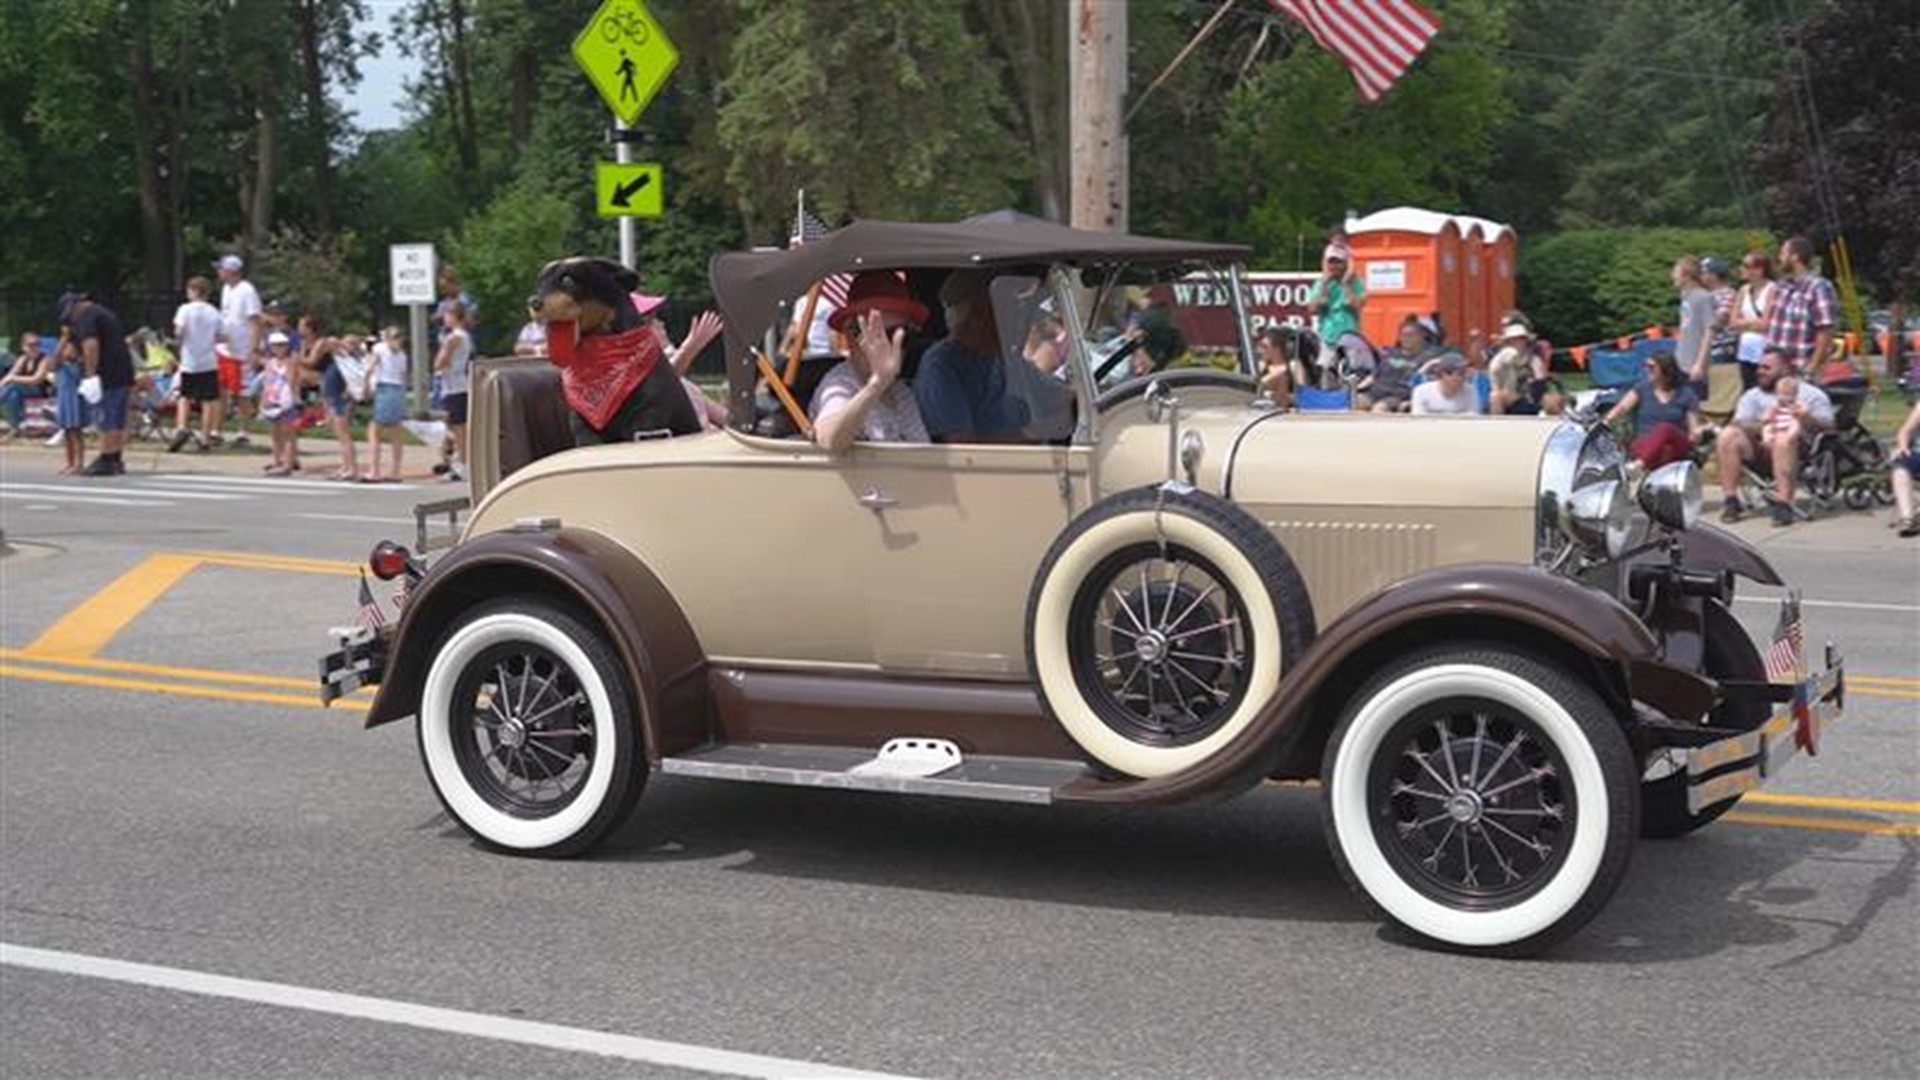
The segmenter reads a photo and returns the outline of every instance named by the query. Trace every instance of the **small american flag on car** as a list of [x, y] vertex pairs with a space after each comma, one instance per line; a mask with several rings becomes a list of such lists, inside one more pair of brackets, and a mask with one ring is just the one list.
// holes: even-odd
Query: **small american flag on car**
[[1778, 621], [1764, 658], [1766, 676], [1770, 682], [1783, 683], [1796, 682], [1802, 678], [1804, 670], [1804, 632], [1799, 594], [1791, 591], [1783, 601]]
[[[796, 247], [820, 239], [832, 231], [822, 220], [802, 206], [798, 211], [794, 232], [790, 240], [790, 246]], [[853, 275], [848, 272], [830, 276], [820, 282], [820, 296], [823, 301], [835, 308], [844, 306]]]
[[376, 632], [385, 626], [386, 620], [378, 602], [371, 592], [364, 571], [359, 575], [359, 606], [356, 618], [357, 625], [371, 632]]

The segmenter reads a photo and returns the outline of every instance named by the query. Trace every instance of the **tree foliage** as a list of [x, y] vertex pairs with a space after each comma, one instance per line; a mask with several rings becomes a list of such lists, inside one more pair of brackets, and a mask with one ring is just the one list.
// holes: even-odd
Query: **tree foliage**
[[1672, 326], [1678, 321], [1677, 296], [1671, 281], [1671, 271], [1680, 254], [1717, 255], [1733, 264], [1746, 250], [1773, 248], [1774, 240], [1764, 233], [1733, 229], [1626, 228], [1599, 230], [1573, 230], [1552, 234], [1521, 247], [1519, 303], [1543, 334], [1557, 343], [1570, 344], [1604, 340], [1639, 331], [1651, 325]]

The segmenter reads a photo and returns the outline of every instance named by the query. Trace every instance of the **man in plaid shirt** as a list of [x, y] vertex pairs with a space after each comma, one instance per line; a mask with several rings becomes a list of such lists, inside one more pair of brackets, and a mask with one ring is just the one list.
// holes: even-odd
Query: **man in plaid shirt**
[[1765, 345], [1770, 349], [1779, 349], [1799, 370], [1811, 373], [1811, 367], [1828, 354], [1836, 321], [1837, 301], [1832, 282], [1811, 272], [1814, 246], [1805, 236], [1794, 236], [1783, 242], [1779, 259], [1783, 272], [1768, 319]]

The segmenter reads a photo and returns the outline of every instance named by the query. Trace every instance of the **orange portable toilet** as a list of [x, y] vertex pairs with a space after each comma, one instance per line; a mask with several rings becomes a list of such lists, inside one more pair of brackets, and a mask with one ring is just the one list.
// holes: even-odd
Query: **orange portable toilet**
[[1500, 312], [1488, 312], [1489, 291], [1486, 284], [1488, 273], [1484, 235], [1476, 219], [1462, 218], [1461, 222], [1462, 236], [1462, 319], [1449, 330], [1450, 343], [1464, 348], [1477, 334], [1483, 343], [1488, 343], [1494, 328], [1491, 324]]
[[1344, 227], [1354, 254], [1355, 268], [1366, 283], [1368, 300], [1362, 312], [1361, 331], [1375, 346], [1389, 346], [1396, 340], [1398, 327], [1408, 314], [1425, 315], [1438, 311], [1447, 327], [1457, 326], [1461, 317], [1463, 249], [1459, 227], [1449, 215], [1412, 207], [1394, 207], [1359, 218], [1349, 218]]
[[1485, 293], [1484, 310], [1489, 323], [1485, 328], [1489, 335], [1497, 331], [1490, 323], [1498, 320], [1505, 312], [1516, 308], [1517, 237], [1512, 227], [1485, 219], [1463, 215], [1456, 219], [1464, 229], [1470, 226], [1477, 228], [1481, 235], [1482, 286]]

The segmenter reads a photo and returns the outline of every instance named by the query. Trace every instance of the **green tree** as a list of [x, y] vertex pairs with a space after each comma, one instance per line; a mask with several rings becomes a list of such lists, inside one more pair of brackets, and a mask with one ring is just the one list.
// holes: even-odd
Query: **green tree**
[[732, 48], [732, 68], [718, 112], [718, 140], [732, 158], [726, 175], [755, 240], [783, 238], [798, 188], [828, 217], [950, 218], [1007, 204], [1023, 186], [1029, 171], [1012, 130], [1008, 98], [985, 48], [967, 30], [959, 6], [920, 0], [736, 0], [747, 17]]

